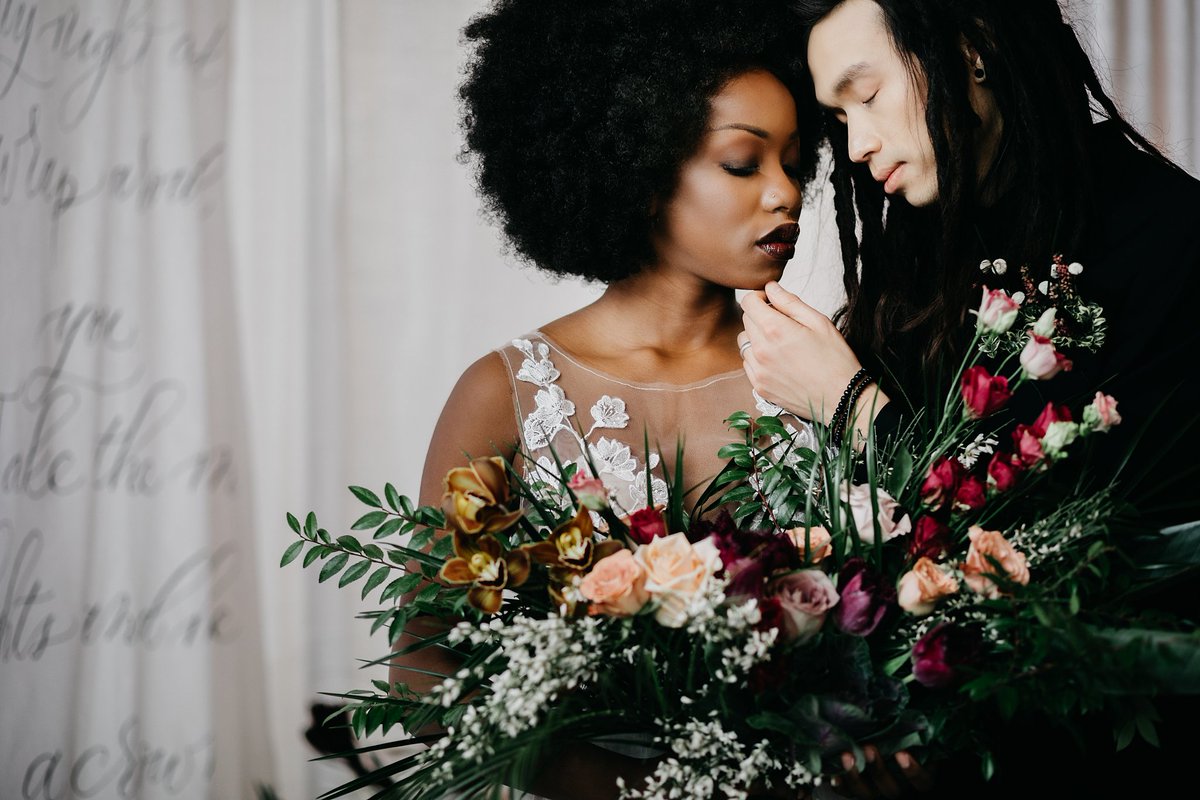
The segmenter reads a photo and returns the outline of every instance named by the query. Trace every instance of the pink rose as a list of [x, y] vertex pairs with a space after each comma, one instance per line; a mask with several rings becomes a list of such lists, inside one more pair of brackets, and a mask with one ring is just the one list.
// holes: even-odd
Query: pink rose
[[584, 576], [579, 585], [579, 591], [590, 601], [589, 614], [606, 614], [612, 616], [629, 616], [638, 612], [650, 598], [645, 588], [646, 573], [629, 550], [622, 549], [597, 561], [590, 572]]
[[809, 563], [816, 564], [832, 553], [831, 536], [824, 527], [814, 526], [807, 529], [807, 534], [810, 550], [806, 551], [806, 529], [802, 527], [791, 529], [785, 532], [800, 552], [801, 558]]
[[961, 380], [961, 392], [966, 416], [975, 419], [981, 419], [990, 415], [1004, 407], [1011, 397], [1007, 379], [1003, 376], [992, 376], [983, 366], [973, 366], [964, 371]]
[[1019, 306], [1004, 290], [992, 290], [984, 286], [982, 300], [979, 309], [975, 312], [977, 316], [977, 329], [982, 333], [1000, 334], [1009, 330], [1018, 316]]
[[1005, 492], [1011, 489], [1016, 483], [1023, 468], [1022, 462], [1011, 455], [1001, 452], [995, 452], [988, 467], [988, 484], [995, 492]]
[[898, 604], [906, 611], [917, 616], [925, 616], [932, 612], [938, 599], [959, 592], [958, 582], [930, 559], [922, 557], [913, 566], [911, 570], [903, 575], [898, 584]]
[[1021, 353], [1019, 359], [1021, 365], [1026, 375], [1034, 380], [1046, 380], [1056, 375], [1061, 371], [1069, 371], [1072, 367], [1072, 362], [1056, 350], [1049, 339], [1031, 331], [1029, 335], [1029, 341]]
[[704, 587], [715, 572], [721, 568], [720, 554], [709, 538], [693, 546], [682, 532], [668, 536], [653, 538], [650, 542], [638, 548], [635, 558], [646, 572], [645, 591], [660, 604], [654, 616], [658, 622], [666, 627], [680, 628], [687, 620], [687, 609], [690, 602]]
[[986, 500], [985, 485], [981, 479], [973, 475], [969, 475], [960, 483], [955, 495], [953, 505], [956, 510], [963, 511], [971, 511], [984, 507]]
[[1117, 410], [1117, 400], [1110, 396], [1098, 391], [1092, 403], [1083, 410], [1083, 422], [1094, 432], [1106, 432], [1123, 421]]
[[603, 510], [608, 504], [608, 492], [603, 482], [599, 479], [580, 471], [571, 478], [567, 485], [575, 495], [580, 503], [589, 509], [595, 511]]
[[[962, 566], [965, 581], [971, 590], [988, 598], [996, 598], [1002, 593], [1001, 588], [992, 576], [1002, 577], [1011, 582], [1023, 585], [1028, 584], [1030, 578], [1026, 556], [1015, 549], [1000, 532], [983, 530], [980, 526], [972, 526], [968, 531], [970, 542], [967, 557]], [[999, 565], [1004, 575], [998, 575], [995, 563]]]
[[860, 539], [869, 544], [874, 543], [876, 522], [883, 542], [911, 532], [911, 521], [908, 515], [904, 514], [898, 503], [880, 487], [875, 489], [876, 502], [878, 506], [878, 516], [875, 518], [871, 495], [871, 487], [867, 485], [855, 485], [850, 487], [849, 495], [843, 486], [840, 494], [842, 501], [848, 503]]
[[788, 640], [803, 642], [812, 638], [821, 628], [828, 612], [838, 603], [839, 597], [833, 581], [820, 569], [806, 569], [787, 574], [773, 580], [769, 586], [769, 593], [779, 600], [782, 613], [783, 633]]
[[933, 463], [928, 470], [920, 491], [921, 501], [933, 510], [941, 508], [945, 501], [953, 498], [963, 473], [963, 467], [957, 459], [943, 456]]

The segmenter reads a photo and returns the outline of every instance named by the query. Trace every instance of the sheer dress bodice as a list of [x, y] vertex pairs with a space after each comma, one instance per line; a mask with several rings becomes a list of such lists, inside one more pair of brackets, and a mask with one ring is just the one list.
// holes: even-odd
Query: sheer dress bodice
[[[530, 457], [523, 462], [526, 478], [541, 478], [548, 499], [562, 499], [556, 485], [554, 455], [565, 464], [572, 462], [588, 472], [585, 446], [619, 513], [629, 513], [647, 505], [647, 457], [654, 503], [663, 503], [667, 500], [660, 453], [674, 479], [676, 444], [684, 444], [684, 485], [693, 490], [684, 500], [693, 501], [726, 463], [717, 455], [722, 445], [741, 440], [739, 432], [729, 430], [724, 420], [736, 411], [775, 415], [781, 410], [756, 396], [743, 370], [713, 375], [686, 385], [633, 382], [609, 375], [582, 362], [538, 330], [497, 350], [507, 365], [521, 450]], [[800, 422], [801, 437], [811, 432]]]

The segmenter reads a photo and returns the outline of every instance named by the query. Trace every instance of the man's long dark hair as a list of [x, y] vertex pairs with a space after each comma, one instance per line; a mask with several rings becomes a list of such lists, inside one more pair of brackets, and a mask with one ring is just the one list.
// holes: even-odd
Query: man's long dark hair
[[[853, 164], [848, 156], [845, 128], [830, 116], [827, 123], [834, 161], [835, 206], [843, 256], [847, 303], [837, 319], [847, 339], [861, 356], [876, 356], [903, 378], [907, 368], [927, 368], [955, 350], [955, 336], [975, 298], [971, 289], [979, 262], [967, 263], [978, 237], [971, 223], [983, 189], [976, 177], [976, 132], [980, 123], [970, 104], [964, 42], [980, 56], [1004, 126], [994, 165], [982, 183], [1003, 182], [1004, 194], [1021, 198], [1004, 256], [1012, 265], [1048, 263], [1053, 252], [1074, 253], [1085, 234], [1095, 166], [1089, 163], [1088, 146], [1093, 108], [1141, 148], [1168, 163], [1123, 117], [1103, 88], [1073, 29], [1064, 20], [1057, 0], [876, 0], [893, 43], [914, 79], [927, 85], [926, 119], [937, 164], [939, 200], [931, 206], [917, 209], [902, 201], [887, 203], [865, 164]], [[793, 0], [807, 32], [845, 0]]]

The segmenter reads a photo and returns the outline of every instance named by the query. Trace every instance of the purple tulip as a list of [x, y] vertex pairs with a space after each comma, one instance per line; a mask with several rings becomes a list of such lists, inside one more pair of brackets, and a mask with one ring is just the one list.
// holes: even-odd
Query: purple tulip
[[833, 611], [834, 621], [840, 629], [853, 635], [868, 636], [874, 631], [896, 601], [896, 592], [894, 587], [881, 579], [879, 575], [868, 568], [866, 562], [860, 558], [853, 558], [844, 564], [839, 576], [839, 587], [840, 601]]

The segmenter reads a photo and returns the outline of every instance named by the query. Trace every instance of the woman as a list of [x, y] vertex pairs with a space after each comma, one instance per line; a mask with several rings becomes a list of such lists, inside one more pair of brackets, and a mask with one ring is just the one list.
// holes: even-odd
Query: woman
[[[420, 500], [439, 504], [446, 472], [470, 455], [501, 454], [536, 475], [538, 458], [577, 458], [587, 446], [617, 506], [629, 512], [646, 502], [644, 446], [674, 454], [677, 440], [686, 442], [685, 470], [689, 486], [712, 478], [722, 466], [716, 450], [732, 439], [722, 420], [734, 411], [752, 408], [756, 400], [741, 367], [736, 338], [742, 327], [734, 289], [759, 289], [779, 276], [794, 250], [803, 189], [815, 164], [815, 110], [787, 52], [795, 41], [794, 17], [776, 0], [621, 0], [580, 4], [549, 0], [501, 0], [467, 27], [465, 36], [474, 49], [462, 90], [467, 153], [475, 165], [479, 191], [517, 255], [547, 272], [601, 281], [608, 287], [598, 301], [521, 337], [470, 365], [454, 389], [436, 427], [425, 464]], [[558, 798], [615, 797], [614, 777], [636, 767], [632, 760], [594, 748], [563, 749], [537, 792]], [[392, 677], [427, 689], [398, 665]], [[429, 667], [432, 649], [404, 661]]]
[[[858, 430], [887, 435], [908, 411], [904, 396], [920, 398], [929, 385], [945, 390], [940, 365], [957, 363], [970, 308], [978, 304], [981, 286], [1026, 291], [1019, 267], [1028, 264], [1038, 287], [1055, 253], [1082, 264], [1077, 290], [1106, 309], [1107, 341], [1097, 354], [1073, 353], [1074, 371], [1016, 393], [1014, 416], [1030, 420], [1047, 401], [1078, 403], [1084, 393], [1100, 388], [1119, 399], [1125, 423], [1095, 456], [1093, 474], [1112, 480], [1159, 524], [1200, 519], [1200, 503], [1193, 489], [1200, 435], [1192, 405], [1200, 380], [1190, 366], [1200, 340], [1190, 309], [1200, 275], [1200, 185], [1164, 158], [1121, 118], [1054, 0], [796, 0], [806, 33], [803, 42], [818, 101], [827, 108], [848, 300], [837, 327], [775, 284], [744, 299], [746, 370], [761, 395], [789, 409], [828, 408], [863, 363], [884, 386], [860, 399]], [[1158, 777], [1144, 748], [1123, 774], [1066, 769], [1075, 748], [1037, 736], [1031, 728], [1009, 738], [1044, 745], [1011, 748], [999, 757], [1000, 774], [1027, 788], [1023, 767], [1055, 759], [1052, 777], [1073, 797], [1115, 791], [1122, 778], [1143, 791]], [[942, 787], [958, 796], [984, 796], [973, 764]], [[1174, 598], [1158, 600], [1194, 614], [1194, 577]], [[1107, 731], [1094, 724], [1094, 751], [1112, 747]], [[1016, 789], [1009, 783], [991, 787], [987, 796], [1008, 796]], [[1187, 737], [1179, 729], [1163, 736], [1180, 748]], [[1123, 459], [1138, 438], [1131, 461]], [[1106, 120], [1094, 125], [1093, 110]]]

